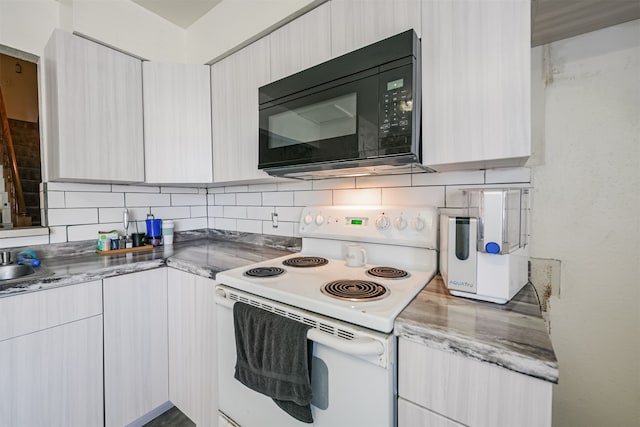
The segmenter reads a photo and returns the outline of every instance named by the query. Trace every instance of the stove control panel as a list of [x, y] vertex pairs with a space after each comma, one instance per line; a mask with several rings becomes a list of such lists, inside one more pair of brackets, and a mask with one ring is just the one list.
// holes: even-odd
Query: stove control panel
[[398, 206], [381, 207], [353, 206], [313, 206], [304, 208], [302, 212], [299, 231], [302, 237], [328, 238], [332, 239], [413, 246], [433, 249], [437, 249], [437, 233], [438, 213], [437, 208], [429, 206], [412, 206], [408, 207]]

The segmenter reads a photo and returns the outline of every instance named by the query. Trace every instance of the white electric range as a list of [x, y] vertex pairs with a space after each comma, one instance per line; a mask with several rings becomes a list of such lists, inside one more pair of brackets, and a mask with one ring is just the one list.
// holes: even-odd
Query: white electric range
[[[235, 360], [235, 347], [232, 310], [224, 310], [241, 301], [310, 325], [307, 337], [314, 342], [313, 393], [312, 411], [315, 425], [394, 426], [396, 422], [395, 406], [395, 362], [396, 344], [392, 332], [395, 318], [427, 284], [437, 271], [437, 209], [429, 206], [349, 206], [310, 206], [302, 210], [299, 232], [303, 242], [301, 252], [235, 269], [224, 271], [216, 275], [217, 286], [220, 389], [225, 391], [220, 396], [220, 415], [243, 427], [303, 425], [280, 410], [267, 397], [252, 391], [233, 379]], [[350, 397], [359, 394], [358, 403]]]

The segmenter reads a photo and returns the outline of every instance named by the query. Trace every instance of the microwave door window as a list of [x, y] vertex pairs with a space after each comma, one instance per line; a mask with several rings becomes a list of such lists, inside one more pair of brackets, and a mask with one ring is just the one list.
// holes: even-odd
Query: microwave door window
[[376, 124], [378, 116], [377, 91], [378, 84], [377, 75], [327, 89], [310, 91], [310, 93], [265, 107], [260, 110], [260, 164], [264, 167], [295, 165], [338, 160], [349, 160], [368, 157], [371, 152], [377, 153], [377, 132], [373, 138], [367, 134], [378, 131]]
[[[351, 93], [342, 96], [286, 111], [270, 116], [268, 128], [271, 135], [268, 146], [271, 149], [300, 144], [306, 145], [311, 150], [319, 150], [319, 141], [328, 140], [335, 140], [341, 137], [357, 134], [357, 93]], [[311, 157], [317, 157], [318, 153], [311, 153]]]

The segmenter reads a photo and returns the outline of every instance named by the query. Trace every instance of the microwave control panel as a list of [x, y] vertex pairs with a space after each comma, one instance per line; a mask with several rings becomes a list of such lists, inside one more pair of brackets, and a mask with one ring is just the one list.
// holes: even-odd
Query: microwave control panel
[[408, 65], [381, 73], [379, 82], [380, 86], [380, 111], [379, 130], [380, 148], [390, 148], [411, 145], [412, 120], [413, 114], [412, 67], [409, 65]]

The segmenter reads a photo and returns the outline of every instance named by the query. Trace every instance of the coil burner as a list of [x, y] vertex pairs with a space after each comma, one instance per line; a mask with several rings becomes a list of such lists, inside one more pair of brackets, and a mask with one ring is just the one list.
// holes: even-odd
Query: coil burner
[[391, 267], [381, 266], [376, 266], [378, 267], [373, 267], [366, 271], [366, 274], [376, 277], [391, 279], [401, 279], [409, 277], [409, 273], [407, 271]]
[[326, 258], [319, 257], [301, 256], [299, 257], [295, 257], [287, 259], [282, 262], [283, 265], [293, 267], [298, 267], [303, 268], [320, 266], [325, 265], [329, 262]]
[[242, 274], [247, 277], [263, 278], [274, 277], [283, 274], [286, 270], [282, 268], [278, 267], [258, 267], [247, 270]]
[[360, 280], [338, 280], [327, 283], [321, 287], [321, 291], [326, 295], [339, 299], [357, 302], [364, 301], [373, 301], [386, 297], [391, 292], [385, 287], [375, 282]]

